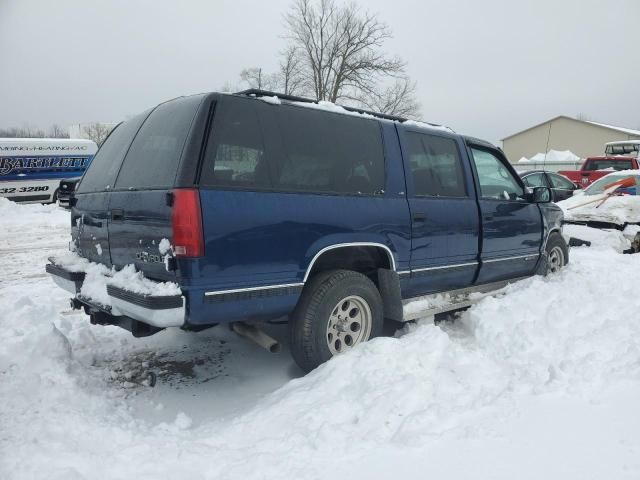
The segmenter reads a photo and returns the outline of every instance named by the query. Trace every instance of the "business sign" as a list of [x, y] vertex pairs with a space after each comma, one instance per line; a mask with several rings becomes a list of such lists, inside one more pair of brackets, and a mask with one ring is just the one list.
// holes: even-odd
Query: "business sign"
[[89, 164], [91, 160], [92, 156], [86, 156], [82, 157], [78, 156], [59, 156], [51, 157], [47, 156], [27, 157], [22, 156], [20, 157], [0, 157], [0, 176], [5, 176], [14, 173], [31, 173], [42, 172], [54, 170], [84, 170]]

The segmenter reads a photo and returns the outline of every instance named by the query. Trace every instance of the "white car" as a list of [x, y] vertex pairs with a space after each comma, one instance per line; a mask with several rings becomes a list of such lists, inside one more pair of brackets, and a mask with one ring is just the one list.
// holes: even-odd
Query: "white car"
[[[576, 225], [611, 231], [627, 246], [621, 244], [620, 250], [634, 249], [634, 253], [640, 250], [640, 170], [627, 170], [615, 172], [601, 178], [585, 189], [576, 191], [572, 197], [557, 203], [564, 212], [564, 221], [571, 235], [586, 240], [592, 240], [599, 242], [603, 236], [583, 228], [571, 228]], [[630, 181], [631, 185], [617, 188], [610, 185], [626, 179], [634, 179], [636, 182]]]

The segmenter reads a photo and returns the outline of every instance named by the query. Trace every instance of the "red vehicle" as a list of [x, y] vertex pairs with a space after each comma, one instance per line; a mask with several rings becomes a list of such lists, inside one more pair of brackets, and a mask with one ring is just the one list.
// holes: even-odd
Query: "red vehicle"
[[638, 158], [630, 156], [599, 156], [597, 157], [590, 157], [585, 160], [580, 170], [576, 171], [561, 171], [557, 173], [564, 175], [577, 185], [584, 188], [613, 171], [632, 170], [640, 169]]

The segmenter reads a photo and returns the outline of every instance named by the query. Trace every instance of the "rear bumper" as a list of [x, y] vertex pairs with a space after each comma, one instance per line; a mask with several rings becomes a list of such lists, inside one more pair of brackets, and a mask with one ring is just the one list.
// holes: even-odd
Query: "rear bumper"
[[[184, 325], [186, 308], [184, 295], [158, 296], [137, 293], [108, 284], [105, 289], [111, 305], [100, 307], [114, 318], [114, 323], [119, 323], [118, 317], [126, 317], [158, 328], [177, 327]], [[85, 278], [84, 272], [73, 272], [53, 263], [46, 264], [46, 270], [57, 285], [71, 293], [76, 301], [90, 308], [95, 308], [95, 304], [91, 300], [81, 296], [80, 292]]]

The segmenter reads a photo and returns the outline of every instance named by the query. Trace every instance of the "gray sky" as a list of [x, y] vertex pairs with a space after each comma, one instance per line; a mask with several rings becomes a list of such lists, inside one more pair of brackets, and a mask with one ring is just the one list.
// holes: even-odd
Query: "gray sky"
[[[640, 0], [484, 0], [480, 1], [404, 0], [361, 0], [358, 4], [379, 14], [395, 33], [384, 49], [407, 60], [409, 74], [417, 82], [423, 120], [446, 124], [458, 131], [493, 141], [559, 114], [584, 114], [591, 120], [640, 129]], [[237, 83], [240, 69], [255, 65], [271, 71], [277, 65], [277, 52], [284, 46], [282, 16], [291, 1], [206, 0], [108, 0], [0, 0], [0, 127], [31, 125], [43, 127], [93, 121], [118, 121], [169, 98], [185, 94], [219, 90], [226, 82]]]

